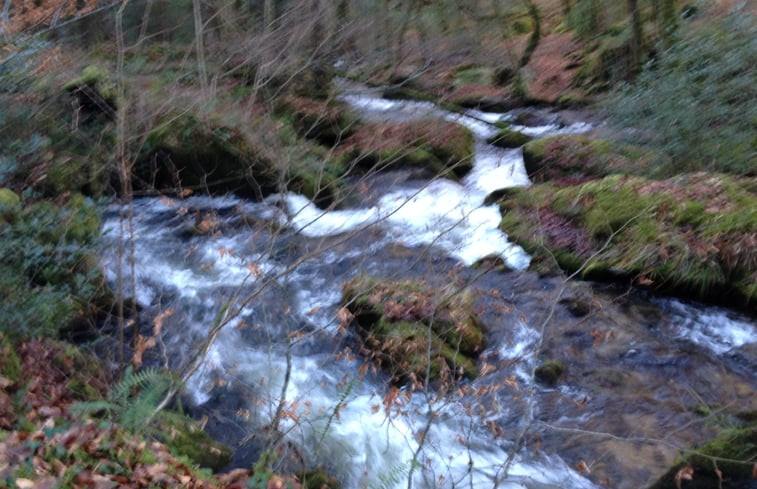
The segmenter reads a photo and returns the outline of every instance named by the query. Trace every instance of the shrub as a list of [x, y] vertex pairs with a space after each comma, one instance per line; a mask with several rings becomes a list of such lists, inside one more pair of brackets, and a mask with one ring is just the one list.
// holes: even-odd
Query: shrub
[[92, 263], [94, 247], [99, 234], [100, 221], [94, 206], [89, 200], [77, 194], [59, 207], [48, 201], [24, 205], [20, 203], [0, 204], [0, 332], [16, 337], [28, 337], [38, 335], [57, 336], [61, 330], [74, 327], [88, 315], [89, 309], [96, 297], [102, 293], [101, 273]]
[[693, 28], [687, 37], [665, 52], [641, 74], [635, 84], [621, 86], [610, 99], [607, 107], [610, 117], [620, 124], [639, 128], [632, 138], [650, 144], [672, 157], [660, 170], [666, 177], [676, 172], [704, 170], [754, 175], [757, 143], [757, 106], [753, 102], [757, 96], [752, 73], [757, 60], [757, 26], [746, 12], [736, 12], [724, 20]]

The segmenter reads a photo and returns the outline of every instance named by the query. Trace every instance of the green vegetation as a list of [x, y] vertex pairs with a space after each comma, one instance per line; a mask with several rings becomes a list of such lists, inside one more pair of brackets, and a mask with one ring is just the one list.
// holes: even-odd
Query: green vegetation
[[60, 199], [57, 205], [51, 201], [21, 202], [7, 189], [3, 189], [3, 201], [0, 205], [0, 298], [0, 332], [16, 337], [30, 337], [40, 335], [56, 337], [63, 332], [86, 328], [98, 306], [107, 306], [108, 293], [97, 265], [95, 250], [100, 231], [99, 216], [94, 204], [80, 194]]
[[429, 380], [447, 383], [461, 376], [474, 378], [477, 374], [474, 356], [483, 349], [484, 341], [483, 331], [473, 310], [473, 294], [469, 291], [456, 291], [450, 288], [434, 289], [421, 282], [406, 281], [396, 282], [361, 276], [346, 283], [343, 288], [343, 302], [354, 316], [365, 346], [392, 376], [396, 381], [422, 385], [428, 368]]
[[644, 71], [633, 84], [624, 85], [614, 92], [606, 107], [609, 115], [620, 125], [637, 128], [630, 137], [656, 148], [669, 157], [658, 171], [665, 175], [695, 171], [714, 171], [755, 176], [757, 156], [757, 106], [754, 102], [757, 96], [753, 73], [757, 60], [757, 24], [745, 7], [723, 19], [701, 24], [688, 30], [680, 41], [661, 53]]
[[532, 138], [527, 135], [509, 128], [503, 128], [498, 131], [496, 135], [493, 136], [487, 141], [491, 144], [505, 148], [516, 148], [522, 146], [530, 141]]
[[718, 486], [724, 479], [733, 484], [743, 483], [748, 485], [750, 481], [754, 481], [754, 461], [757, 456], [757, 423], [752, 422], [743, 424], [738, 423], [721, 431], [718, 436], [701, 446], [692, 448], [683, 452], [678, 462], [665, 474], [652, 485], [649, 489], [674, 489], [680, 485], [680, 473], [689, 471], [694, 476], [686, 482], [686, 487], [701, 489]]

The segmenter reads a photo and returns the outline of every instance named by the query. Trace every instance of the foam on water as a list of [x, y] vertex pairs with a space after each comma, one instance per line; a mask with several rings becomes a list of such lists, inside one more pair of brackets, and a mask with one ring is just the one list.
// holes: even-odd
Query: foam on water
[[310, 200], [292, 193], [284, 196], [291, 218], [292, 225], [301, 233], [310, 237], [320, 237], [349, 232], [371, 225], [377, 225], [387, 232], [391, 240], [409, 246], [431, 245], [439, 247], [468, 266], [487, 256], [501, 256], [510, 267], [519, 270], [527, 269], [531, 258], [518, 246], [507, 241], [507, 236], [498, 228], [501, 217], [497, 206], [481, 206], [481, 193], [473, 193], [464, 187], [449, 180], [438, 179], [419, 190], [398, 190], [387, 194], [381, 198], [377, 206], [365, 209], [332, 211], [319, 210]]
[[717, 354], [723, 354], [747, 344], [757, 343], [757, 329], [745, 318], [741, 318], [726, 310], [713, 307], [703, 308], [691, 306], [676, 300], [657, 300], [672, 313], [672, 323], [675, 328], [677, 338], [695, 343], [712, 351]]
[[[290, 412], [278, 426], [291, 440], [307, 452], [306, 458], [335, 476], [346, 488], [379, 487], [403, 488], [407, 486], [408, 471], [419, 446], [419, 434], [425, 430], [429, 409], [422, 394], [415, 394], [406, 398], [401, 393], [398, 408], [386, 411], [381, 390], [368, 380], [344, 382], [343, 372], [357, 368], [349, 362], [336, 362], [326, 357], [294, 355], [284, 408]], [[501, 479], [501, 487], [541, 488], [554, 487], [591, 488], [595, 487], [556, 457], [527, 461], [517, 455], [504, 478], [502, 468], [509, 455], [510, 444], [495, 442], [464, 414], [463, 406], [445, 401], [432, 404], [433, 418], [417, 459], [420, 464], [414, 471], [414, 487], [431, 489], [464, 486], [485, 489], [491, 488], [495, 479]], [[242, 382], [255, 391], [254, 418], [259, 427], [270, 425], [279, 402], [287, 367], [285, 355], [275, 350], [241, 349], [237, 331], [225, 330], [212, 348], [205, 366], [188, 382], [198, 401], [207, 400], [213, 371], [233, 366], [233, 373], [228, 377], [229, 383]], [[388, 483], [380, 476], [397, 472], [400, 476]]]

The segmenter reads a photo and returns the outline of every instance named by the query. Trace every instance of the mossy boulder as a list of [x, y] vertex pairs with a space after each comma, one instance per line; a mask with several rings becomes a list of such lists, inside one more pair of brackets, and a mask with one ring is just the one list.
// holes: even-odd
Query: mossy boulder
[[593, 138], [583, 135], [556, 135], [528, 142], [523, 148], [524, 163], [529, 177], [536, 182], [541, 182], [555, 180], [570, 183], [574, 183], [616, 173], [626, 173], [639, 174], [647, 172], [652, 165], [663, 157], [651, 151], [631, 145], [614, 142], [606, 139]]
[[504, 214], [501, 227], [514, 240], [536, 257], [531, 264], [536, 268], [548, 266], [555, 259], [559, 267], [569, 272], [580, 270], [580, 277], [588, 279], [631, 281], [637, 285], [668, 293], [745, 307], [757, 300], [757, 291], [754, 286], [757, 270], [757, 198], [749, 189], [755, 180], [718, 174], [696, 173], [660, 181], [631, 176], [611, 176], [581, 184], [560, 187], [552, 184], [543, 184], [510, 192], [501, 205]]
[[444, 176], [461, 177], [472, 169], [474, 137], [469, 130], [461, 126], [447, 121], [427, 119], [401, 123], [371, 124], [361, 127], [337, 149], [337, 154], [343, 165], [357, 168], [363, 171], [379, 171], [398, 168], [414, 168], [429, 176]]
[[185, 114], [166, 117], [148, 136], [135, 170], [140, 186], [157, 189], [161, 191], [170, 190], [180, 191], [187, 188], [215, 193], [233, 192], [258, 199], [276, 191], [279, 174], [276, 167], [256, 150], [239, 130], [209, 122]]
[[64, 90], [73, 94], [76, 98], [80, 107], [87, 113], [101, 113], [112, 119], [115, 119], [116, 97], [116, 84], [110, 79], [110, 75], [107, 69], [98, 65], [91, 65], [84, 68], [79, 76], [68, 82], [63, 86]]
[[564, 368], [563, 362], [550, 360], [545, 362], [535, 369], [534, 374], [535, 378], [540, 382], [552, 386], [556, 384], [559, 378], [563, 374]]
[[477, 374], [474, 357], [484, 348], [484, 335], [474, 309], [474, 296], [470, 290], [456, 290], [450, 287], [435, 289], [419, 281], [390, 281], [360, 275], [343, 286], [343, 302], [355, 318], [355, 324], [362, 339], [365, 350], [385, 368], [395, 381], [419, 385], [426, 377], [427, 368], [429, 372], [429, 380], [447, 383], [461, 377], [474, 378]]
[[532, 138], [524, 133], [508, 128], [504, 128], [499, 130], [496, 134], [488, 139], [488, 143], [504, 148], [516, 148], [522, 146], [532, 140]]
[[335, 145], [344, 140], [354, 131], [356, 124], [356, 118], [347, 105], [336, 100], [318, 100], [297, 96], [284, 96], [277, 101], [277, 111], [283, 116], [290, 119], [297, 133], [302, 137], [315, 140], [320, 143], [329, 146]]
[[[749, 482], [754, 483], [755, 461], [757, 457], [757, 423], [752, 422], [742, 426], [725, 429], [715, 438], [701, 446], [683, 453], [679, 461], [648, 489], [674, 489], [681, 487], [688, 489], [701, 489], [717, 487], [752, 487]], [[684, 480], [682, 485], [679, 474], [689, 473], [692, 478]], [[720, 476], [716, 471], [720, 470]]]
[[276, 159], [275, 154], [243, 127], [228, 125], [184, 114], [168, 116], [148, 136], [134, 171], [136, 178], [135, 186], [145, 189], [180, 193], [186, 189], [214, 194], [234, 193], [244, 197], [259, 199], [283, 189], [301, 193], [321, 204], [330, 204], [334, 196], [334, 180], [341, 174], [340, 170], [332, 171], [328, 160], [308, 151], [304, 151], [285, 163]]

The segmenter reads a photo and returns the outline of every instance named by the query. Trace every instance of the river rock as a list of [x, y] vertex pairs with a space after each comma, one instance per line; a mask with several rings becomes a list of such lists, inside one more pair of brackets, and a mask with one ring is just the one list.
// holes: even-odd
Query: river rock
[[277, 102], [277, 111], [293, 119], [293, 126], [301, 137], [315, 140], [324, 145], [331, 146], [347, 138], [354, 130], [357, 123], [355, 117], [345, 103], [333, 99], [329, 100], [319, 100], [293, 95], [281, 97]]
[[[420, 281], [393, 281], [361, 276], [346, 283], [343, 288], [343, 302], [354, 317], [354, 323], [362, 339], [366, 352], [383, 366], [397, 382], [407, 382], [419, 387], [424, 380], [428, 368], [431, 380], [446, 383], [463, 376], [473, 379], [477, 374], [474, 358], [484, 347], [484, 336], [478, 319], [473, 309], [474, 301], [473, 293], [468, 289], [458, 290], [452, 287], [433, 288]], [[429, 348], [432, 354], [430, 360], [427, 354]]]
[[509, 128], [499, 129], [496, 135], [493, 136], [486, 141], [489, 143], [504, 148], [517, 148], [529, 142], [533, 138], [523, 133]]
[[335, 200], [338, 189], [337, 180], [342, 170], [332, 168], [333, 161], [321, 154], [316, 155], [301, 154], [284, 169], [274, 161], [274, 153], [262, 146], [262, 142], [240, 126], [231, 126], [185, 114], [173, 114], [165, 118], [148, 136], [134, 170], [136, 187], [182, 194], [188, 189], [215, 194], [235, 193], [241, 196], [259, 200], [270, 194], [280, 192], [283, 185], [289, 190], [303, 194], [321, 205], [329, 205]]
[[469, 130], [457, 124], [441, 120], [426, 119], [417, 121], [366, 125], [359, 129], [336, 150], [344, 166], [355, 166], [365, 172], [389, 170], [395, 168], [416, 168], [429, 176], [461, 177], [471, 170], [473, 163], [473, 135]]
[[531, 266], [538, 267], [555, 262], [564, 270], [570, 273], [580, 270], [579, 276], [588, 279], [622, 281], [658, 291], [745, 307], [757, 299], [757, 254], [757, 196], [749, 190], [754, 184], [754, 178], [741, 178], [717, 174], [696, 173], [659, 181], [630, 176], [611, 176], [581, 184], [566, 186], [543, 184], [516, 190], [500, 205], [504, 215], [501, 226], [512, 239], [535, 256]]

